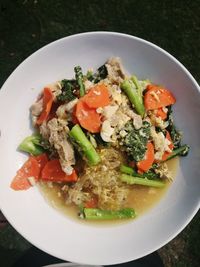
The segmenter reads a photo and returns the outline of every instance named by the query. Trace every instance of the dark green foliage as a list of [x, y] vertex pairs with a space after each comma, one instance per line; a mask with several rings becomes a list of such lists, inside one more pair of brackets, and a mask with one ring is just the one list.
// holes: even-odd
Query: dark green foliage
[[106, 78], [108, 74], [107, 69], [105, 65], [105, 64], [103, 65], [97, 69], [96, 73], [92, 74], [92, 72], [88, 72], [87, 75], [87, 79], [95, 83], [97, 83], [102, 80]]
[[147, 143], [149, 139], [150, 135], [150, 125], [146, 120], [145, 122], [144, 120], [143, 125], [139, 130], [135, 129], [132, 123], [127, 123], [125, 127], [125, 131], [129, 133], [124, 137], [122, 141], [124, 146], [127, 153], [130, 158], [136, 161], [139, 161], [143, 159], [146, 151]]
[[98, 133], [94, 134], [91, 135], [95, 138], [95, 139], [97, 143], [97, 145], [105, 147], [108, 147], [109, 145], [109, 143], [104, 141], [101, 137], [102, 136]]
[[75, 88], [76, 90], [77, 85], [75, 80], [71, 80], [63, 79], [61, 82], [62, 90], [61, 88], [62, 92], [61, 94], [57, 96], [57, 99], [60, 101], [70, 101], [76, 98], [76, 97], [73, 92], [74, 92]]
[[177, 156], [187, 156], [188, 153], [190, 148], [188, 145], [182, 145], [184, 146], [180, 146], [172, 151], [172, 152], [168, 157], [166, 160], [166, 161], [171, 159]]
[[170, 105], [168, 112], [168, 118], [169, 126], [167, 127], [167, 131], [169, 132], [174, 145], [174, 148], [178, 148], [179, 147], [181, 142], [182, 136], [181, 132], [177, 130], [175, 124], [174, 126], [173, 114], [171, 106]]

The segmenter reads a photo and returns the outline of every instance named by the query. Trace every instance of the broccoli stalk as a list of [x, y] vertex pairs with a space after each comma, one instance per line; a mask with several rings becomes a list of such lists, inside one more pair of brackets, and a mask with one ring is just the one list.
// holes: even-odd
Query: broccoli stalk
[[189, 146], [188, 145], [184, 145], [178, 148], [173, 150], [171, 154], [170, 154], [166, 160], [167, 161], [177, 156], [186, 156], [188, 154], [189, 150]]
[[83, 75], [82, 70], [80, 66], [76, 66], [74, 69], [75, 73], [75, 77], [77, 82], [79, 86], [79, 90], [80, 94], [81, 97], [85, 95], [85, 87], [83, 81]]
[[122, 182], [126, 182], [127, 184], [131, 185], [135, 184], [140, 185], [152, 187], [155, 187], [160, 188], [165, 186], [165, 183], [161, 181], [155, 180], [151, 180], [147, 178], [143, 178], [131, 176], [132, 175], [122, 174], [120, 177], [120, 178]]
[[121, 165], [120, 168], [120, 172], [131, 175], [132, 176], [141, 178], [145, 179], [144, 178], [152, 179], [159, 178], [159, 177], [160, 176], [155, 173], [151, 171], [150, 173], [150, 171], [143, 174], [140, 174], [136, 172], [133, 168], [123, 165]]
[[108, 210], [104, 210], [93, 208], [84, 208], [81, 214], [83, 218], [91, 220], [104, 220], [121, 219], [125, 219], [137, 217], [135, 211], [131, 208], [126, 208], [115, 211]]
[[138, 94], [142, 102], [143, 97], [142, 92], [142, 88], [136, 76], [134, 75], [131, 76], [131, 81], [134, 83], [136, 88], [138, 92]]
[[27, 152], [32, 155], [36, 156], [40, 154], [44, 153], [44, 150], [41, 145], [41, 135], [37, 134], [33, 134], [33, 135], [26, 137], [19, 146], [19, 150], [26, 152]]
[[135, 109], [137, 113], [143, 117], [145, 112], [144, 104], [143, 103], [142, 90], [136, 77], [134, 76], [129, 80], [124, 80], [121, 85], [122, 90], [123, 90], [128, 97], [130, 101], [134, 106]]
[[99, 163], [100, 161], [100, 157], [91, 143], [87, 138], [86, 136], [79, 125], [77, 124], [71, 129], [70, 133], [70, 137], [74, 138], [73, 139], [79, 146], [83, 152], [88, 161], [89, 164], [91, 165], [95, 165]]

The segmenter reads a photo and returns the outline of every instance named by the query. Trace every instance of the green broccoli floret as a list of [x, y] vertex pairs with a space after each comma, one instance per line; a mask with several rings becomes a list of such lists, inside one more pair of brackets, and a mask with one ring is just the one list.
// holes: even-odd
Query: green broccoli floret
[[125, 129], [124, 129], [127, 133], [127, 134], [122, 140], [123, 145], [128, 155], [132, 160], [139, 161], [143, 159], [146, 151], [147, 145], [150, 135], [150, 123], [144, 120], [143, 125], [140, 129], [135, 129], [132, 123], [130, 123], [130, 122], [125, 125]]
[[44, 150], [40, 143], [42, 138], [40, 134], [33, 134], [33, 135], [26, 137], [20, 144], [18, 148], [19, 148], [19, 150], [26, 152], [32, 155], [36, 156], [40, 154], [44, 153]]

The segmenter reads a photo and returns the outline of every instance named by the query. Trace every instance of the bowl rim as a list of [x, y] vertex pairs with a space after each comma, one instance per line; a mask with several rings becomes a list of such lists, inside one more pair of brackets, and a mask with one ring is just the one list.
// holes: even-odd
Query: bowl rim
[[[60, 38], [54, 41], [47, 44], [34, 52], [21, 62], [11, 73], [5, 81], [0, 89], [0, 97], [6, 89], [7, 84], [12, 76], [21, 68], [23, 68], [24, 63], [29, 61], [40, 52], [44, 50], [48, 47], [52, 46], [64, 40], [69, 39], [79, 38], [83, 36], [89, 37], [95, 35], [114, 36], [123, 37], [138, 41], [152, 47], [158, 51], [164, 54], [179, 66], [182, 70], [190, 79], [193, 84], [200, 94], [200, 87], [195, 79], [192, 75], [181, 62], [168, 52], [162, 48], [155, 44], [142, 38], [128, 34], [118, 32], [106, 31], [92, 31], [90, 32], [84, 32], [75, 34]], [[196, 206], [191, 213], [177, 231], [172, 233], [171, 235], [157, 246], [153, 248], [148, 250], [145, 254], [140, 252], [140, 255], [134, 259], [135, 260], [139, 258], [143, 257], [159, 249], [165, 245], [177, 236], [191, 221], [197, 213], [200, 207], [200, 200]], [[0, 209], [3, 214], [8, 220], [11, 224], [14, 229], [21, 235], [18, 231], [17, 226], [15, 226], [15, 220], [6, 215], [7, 213], [2, 206], [0, 201]], [[37, 244], [37, 242], [32, 242], [28, 237], [23, 234], [23, 237], [27, 240], [32, 244], [47, 253], [53, 255], [47, 250], [49, 249], [44, 248]], [[108, 264], [119, 264], [125, 262], [121, 260], [122, 261], [116, 261]], [[64, 258], [62, 258], [55, 253], [54, 252], [54, 256], [64, 260], [67, 260]], [[126, 262], [131, 261], [132, 261], [132, 258], [128, 258]], [[81, 264], [88, 264], [88, 262], [83, 263]], [[101, 264], [103, 263], [98, 263]]]

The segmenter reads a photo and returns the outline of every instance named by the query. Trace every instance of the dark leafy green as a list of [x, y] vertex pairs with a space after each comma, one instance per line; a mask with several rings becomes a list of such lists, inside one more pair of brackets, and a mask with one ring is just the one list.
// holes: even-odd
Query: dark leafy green
[[74, 96], [74, 91], [76, 90], [77, 86], [76, 80], [71, 80], [63, 79], [61, 82], [62, 90], [61, 88], [62, 93], [56, 97], [60, 101], [70, 101], [76, 98], [75, 94]]
[[95, 139], [98, 145], [101, 146], [108, 147], [110, 144], [107, 142], [106, 142], [102, 139], [100, 134], [98, 133], [94, 134], [91, 135], [95, 138]]
[[108, 74], [107, 68], [106, 68], [105, 64], [103, 65], [97, 69], [96, 73], [93, 74], [92, 72], [88, 72], [87, 75], [87, 79], [95, 83], [97, 83], [102, 80], [106, 78]]
[[182, 145], [184, 146], [180, 146], [172, 151], [172, 153], [170, 154], [166, 160], [169, 160], [177, 156], [187, 156], [188, 153], [190, 148], [188, 145]]
[[177, 130], [175, 125], [174, 124], [173, 115], [171, 106], [170, 105], [168, 112], [168, 120], [169, 126], [168, 124], [167, 131], [169, 132], [174, 145], [174, 149], [180, 147], [182, 136], [181, 132]]
[[150, 125], [146, 120], [145, 122], [144, 120], [143, 125], [140, 129], [135, 129], [132, 123], [127, 123], [125, 127], [125, 132], [126, 130], [127, 134], [122, 140], [124, 146], [127, 153], [130, 158], [136, 161], [139, 161], [143, 159], [146, 151], [147, 143], [150, 137]]

